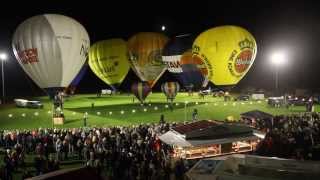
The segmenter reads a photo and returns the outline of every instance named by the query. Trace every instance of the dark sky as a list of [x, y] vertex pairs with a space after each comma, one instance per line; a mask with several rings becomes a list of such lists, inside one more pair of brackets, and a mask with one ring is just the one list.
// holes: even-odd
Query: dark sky
[[[24, 20], [35, 15], [47, 13], [54, 13], [66, 15], [72, 17], [78, 21], [87, 29], [92, 43], [101, 40], [118, 37], [127, 39], [132, 35], [141, 31], [160, 31], [162, 24], [166, 25], [167, 29], [166, 34], [170, 37], [180, 34], [189, 33], [196, 35], [209, 28], [221, 25], [237, 25], [245, 28], [253, 34], [257, 41], [258, 53], [254, 65], [238, 86], [244, 88], [249, 86], [270, 89], [274, 86], [274, 72], [270, 62], [270, 54], [274, 51], [282, 49], [286, 51], [288, 55], [287, 64], [281, 68], [280, 77], [280, 88], [316, 88], [320, 87], [319, 73], [318, 72], [320, 52], [320, 5], [315, 1], [269, 1], [261, 0], [253, 1], [239, 0], [235, 1], [231, 0], [225, 1], [177, 0], [166, 1], [162, 0], [136, 1], [89, 0], [67, 1], [51, 1], [47, 0], [42, 3], [29, 1], [21, 2], [17, 1], [3, 5], [0, 14], [0, 50], [10, 53], [10, 59], [5, 65], [5, 80], [6, 92], [8, 96], [27, 95], [33, 95], [40, 90], [36, 87], [19, 66], [12, 52], [11, 39], [16, 27]], [[80, 84], [80, 90], [97, 89], [105, 85], [94, 76], [89, 70]], [[160, 82], [169, 77], [166, 73]]]

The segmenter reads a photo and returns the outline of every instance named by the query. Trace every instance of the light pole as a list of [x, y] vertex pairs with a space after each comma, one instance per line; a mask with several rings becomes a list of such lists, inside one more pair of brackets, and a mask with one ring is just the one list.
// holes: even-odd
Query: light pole
[[2, 77], [2, 102], [4, 105], [5, 101], [5, 94], [4, 79], [4, 62], [7, 58], [7, 55], [5, 53], [1, 53], [0, 56], [1, 63]]
[[272, 64], [275, 66], [275, 93], [276, 97], [278, 95], [279, 83], [279, 66], [283, 65], [285, 62], [285, 54], [282, 52], [274, 52], [276, 53], [272, 54], [271, 59]]
[[187, 118], [187, 107], [188, 101], [185, 101], [185, 118], [184, 118], [186, 122]]

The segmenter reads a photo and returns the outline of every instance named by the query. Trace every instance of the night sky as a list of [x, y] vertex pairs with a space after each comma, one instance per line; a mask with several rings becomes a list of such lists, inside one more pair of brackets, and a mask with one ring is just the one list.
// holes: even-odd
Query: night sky
[[[5, 84], [7, 96], [13, 97], [39, 94], [40, 90], [27, 76], [19, 66], [12, 52], [11, 41], [13, 34], [18, 25], [26, 19], [35, 15], [47, 13], [54, 13], [69, 16], [77, 20], [87, 29], [92, 43], [110, 38], [122, 38], [126, 39], [138, 32], [152, 31], [160, 32], [163, 24], [167, 28], [164, 33], [170, 37], [181, 34], [189, 33], [196, 35], [212, 27], [223, 25], [235, 25], [243, 27], [253, 34], [257, 41], [258, 51], [255, 62], [249, 72], [238, 84], [237, 88], [253, 87], [273, 90], [274, 84], [274, 72], [270, 62], [271, 53], [277, 50], [284, 50], [288, 56], [286, 65], [280, 68], [280, 88], [284, 89], [297, 88], [317, 89], [320, 85], [318, 68], [320, 64], [320, 3], [309, 1], [266, 1], [262, 0], [252, 1], [239, 0], [235, 1], [199, 1], [180, 0], [162, 1], [158, 0], [138, 1], [90, 1], [50, 1], [46, 0], [46, 4], [32, 1], [9, 3], [2, 5], [2, 12], [0, 12], [0, 51], [10, 53], [10, 58], [5, 64]], [[79, 85], [79, 92], [94, 92], [100, 88], [108, 87], [89, 70]], [[158, 85], [170, 77], [167, 72], [159, 81]], [[133, 81], [138, 79], [131, 70], [129, 81]]]

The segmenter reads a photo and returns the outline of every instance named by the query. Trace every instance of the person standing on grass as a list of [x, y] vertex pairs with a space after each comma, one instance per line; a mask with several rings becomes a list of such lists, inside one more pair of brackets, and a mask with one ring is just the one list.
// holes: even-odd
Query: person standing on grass
[[84, 121], [84, 127], [88, 126], [87, 125], [88, 113], [86, 112], [85, 111], [83, 119]]
[[164, 124], [165, 123], [164, 116], [162, 113], [160, 116], [160, 121], [159, 122], [160, 124]]
[[192, 120], [195, 121], [197, 120], [198, 113], [197, 109], [194, 109], [193, 113], [192, 114]]

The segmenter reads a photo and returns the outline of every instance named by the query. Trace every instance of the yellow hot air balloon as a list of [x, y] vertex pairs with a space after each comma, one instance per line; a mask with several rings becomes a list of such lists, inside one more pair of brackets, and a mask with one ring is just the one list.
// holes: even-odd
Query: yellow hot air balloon
[[214, 85], [222, 87], [227, 86], [232, 86], [238, 83], [244, 76], [248, 71], [253, 63], [256, 56], [257, 50], [256, 42], [253, 36], [246, 30], [240, 27], [234, 26], [220, 26], [208, 30], [200, 34], [193, 43], [193, 47], [192, 51], [195, 58], [201, 59], [204, 63], [207, 69], [207, 77]]
[[93, 72], [102, 80], [106, 83], [116, 89], [121, 83], [123, 81], [129, 70], [130, 66], [128, 59], [127, 42], [121, 39], [108, 39], [110, 40], [105, 40], [97, 42], [90, 47], [89, 56], [89, 65]]
[[149, 83], [150, 86], [152, 87], [165, 71], [166, 69], [166, 64], [162, 60], [162, 51], [165, 45], [169, 39], [164, 35], [159, 33], [149, 32], [141, 32], [131, 37], [128, 41], [128, 49], [130, 58], [129, 59], [133, 70], [140, 79]]

